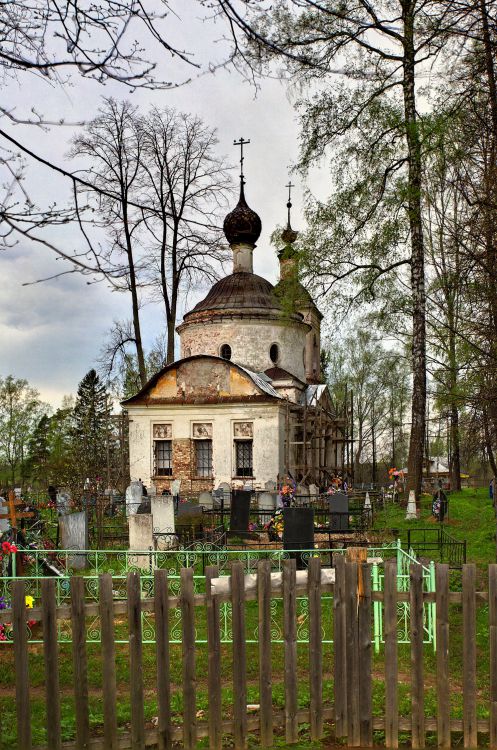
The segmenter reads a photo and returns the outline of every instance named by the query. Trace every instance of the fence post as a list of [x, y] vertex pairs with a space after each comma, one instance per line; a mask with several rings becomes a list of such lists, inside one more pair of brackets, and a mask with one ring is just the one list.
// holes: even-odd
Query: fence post
[[411, 727], [412, 735], [411, 739], [413, 750], [419, 750], [425, 747], [424, 689], [423, 642], [423, 585], [422, 566], [418, 563], [411, 563], [410, 568], [410, 627], [411, 649], [411, 694], [412, 716]]
[[348, 745], [354, 747], [360, 747], [359, 692], [358, 688], [360, 680], [359, 670], [358, 623], [358, 566], [356, 562], [345, 561], [346, 605], [346, 635], [347, 663], [347, 701]]
[[497, 750], [497, 564], [489, 565], [488, 573], [489, 591], [488, 589], [489, 605], [489, 646], [490, 680], [489, 743], [490, 750]]
[[283, 564], [283, 571], [282, 575], [283, 587], [284, 631], [284, 664], [285, 686], [285, 734], [287, 743], [297, 742], [298, 737], [298, 728], [297, 711], [298, 707], [297, 694], [297, 639], [296, 616], [296, 559], [284, 559]]
[[262, 747], [272, 747], [273, 743], [272, 691], [271, 640], [271, 562], [268, 558], [258, 562], [258, 576], [257, 580], [258, 594], [258, 617], [259, 667], [260, 721], [261, 743]]
[[372, 675], [371, 602], [371, 572], [370, 567], [367, 563], [363, 563], [358, 566], [358, 574], [362, 579], [362, 592], [358, 588], [358, 616], [357, 620], [358, 634], [358, 663], [360, 679], [358, 684], [359, 694], [359, 722], [361, 747], [372, 747]]
[[219, 573], [218, 566], [207, 566], [206, 571], [206, 606], [208, 653], [208, 663], [209, 739], [210, 750], [222, 750], [222, 732], [221, 728], [222, 716], [221, 671], [220, 615], [220, 606], [211, 589], [211, 580], [218, 577]]
[[14, 580], [13, 585], [13, 596], [12, 600], [13, 618], [13, 630], [16, 688], [16, 702], [18, 750], [31, 750], [32, 745], [31, 726], [31, 716], [29, 692], [29, 665], [27, 631], [27, 620], [25, 600], [25, 584], [23, 580]]
[[384, 590], [384, 622], [385, 644], [385, 733], [386, 747], [392, 750], [398, 749], [398, 665], [397, 620], [397, 561], [393, 558], [386, 561], [385, 567]]
[[437, 648], [437, 670], [436, 674], [437, 698], [437, 737], [438, 747], [445, 750], [449, 749], [451, 745], [450, 715], [449, 668], [449, 570], [448, 564], [436, 564], [436, 626]]
[[41, 580], [42, 606], [42, 618], [44, 653], [45, 675], [47, 740], [50, 750], [60, 750], [61, 746], [60, 701], [58, 658], [58, 642], [55, 589], [55, 579], [51, 578]]
[[465, 748], [477, 748], [477, 716], [476, 693], [476, 597], [475, 593], [476, 585], [476, 565], [463, 565], [462, 578], [463, 622], [463, 731]]
[[321, 592], [321, 558], [311, 557], [309, 560], [308, 577], [309, 623], [309, 661], [310, 683], [310, 712], [311, 740], [319, 740], [323, 734], [322, 689], [322, 671], [323, 667], [322, 646], [322, 614], [321, 609], [322, 605]]
[[[380, 648], [381, 634], [381, 602], [375, 601], [373, 604], [374, 632], [375, 653], [379, 653]], [[372, 587], [374, 592], [380, 591], [379, 569], [377, 563], [374, 563], [372, 567]]]
[[158, 750], [169, 750], [172, 746], [171, 725], [170, 688], [170, 663], [169, 640], [169, 596], [167, 570], [161, 569], [154, 569], [154, 604], [156, 639], [157, 673], [158, 730]]
[[233, 641], [233, 687], [234, 699], [233, 703], [234, 733], [234, 742], [235, 750], [242, 750], [246, 747], [247, 739], [247, 710], [246, 657], [245, 608], [244, 565], [242, 561], [236, 561], [232, 563], [231, 578], [232, 621]]
[[144, 702], [142, 668], [142, 633], [141, 610], [141, 581], [139, 572], [129, 572], [127, 578], [128, 618], [129, 646], [130, 672], [131, 725], [131, 744], [132, 750], [141, 750], [145, 747], [144, 724]]
[[86, 640], [85, 605], [85, 583], [83, 577], [73, 576], [70, 583], [71, 589], [71, 611], [72, 645], [74, 672], [74, 683], [76, 726], [76, 744], [77, 750], [84, 750], [89, 747], [90, 736], [89, 721], [87, 663]]
[[342, 554], [334, 556], [335, 578], [333, 604], [333, 621], [334, 629], [333, 640], [334, 662], [334, 699], [335, 721], [335, 733], [337, 738], [341, 738], [347, 735], [348, 728], [347, 719], [347, 649], [346, 626], [346, 595], [345, 572], [345, 558]]
[[195, 661], [195, 624], [193, 568], [182, 568], [180, 572], [181, 588], [182, 638], [183, 664], [183, 741], [185, 750], [195, 750], [197, 741], [196, 698]]

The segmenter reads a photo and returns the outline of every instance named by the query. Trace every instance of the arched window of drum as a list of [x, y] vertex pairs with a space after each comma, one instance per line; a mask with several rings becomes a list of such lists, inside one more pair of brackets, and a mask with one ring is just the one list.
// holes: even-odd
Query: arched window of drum
[[220, 352], [220, 356], [226, 360], [231, 360], [232, 353], [231, 348], [228, 344], [223, 344], [221, 347]]
[[277, 364], [279, 359], [279, 348], [277, 344], [273, 343], [270, 348], [270, 357], [271, 361], [275, 364]]

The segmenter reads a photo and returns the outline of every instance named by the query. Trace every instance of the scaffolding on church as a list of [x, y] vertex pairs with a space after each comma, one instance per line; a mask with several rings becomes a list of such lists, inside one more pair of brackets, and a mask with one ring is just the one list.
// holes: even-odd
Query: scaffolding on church
[[345, 406], [342, 415], [338, 416], [334, 405], [327, 391], [316, 386], [302, 404], [296, 404], [287, 400], [285, 432], [285, 455], [284, 459], [285, 473], [297, 482], [304, 484], [315, 484], [321, 488], [327, 487], [334, 476], [338, 474], [346, 474], [353, 479], [353, 433], [350, 409]]

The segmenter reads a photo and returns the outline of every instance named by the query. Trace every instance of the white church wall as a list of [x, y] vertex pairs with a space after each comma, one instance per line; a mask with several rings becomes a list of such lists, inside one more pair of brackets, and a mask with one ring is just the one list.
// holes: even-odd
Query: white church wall
[[193, 438], [193, 423], [212, 423], [212, 437], [214, 484], [216, 488], [221, 481], [231, 483], [234, 477], [235, 457], [233, 426], [235, 422], [253, 422], [253, 463], [255, 482], [264, 484], [267, 480], [275, 480], [283, 465], [284, 419], [285, 407], [276, 403], [268, 404], [174, 405], [147, 407], [129, 405], [129, 437], [130, 471], [132, 481], [140, 478], [147, 487], [154, 481], [153, 472], [153, 425], [162, 423], [171, 424], [171, 431], [174, 453], [175, 441], [187, 441]]
[[180, 326], [181, 357], [200, 354], [220, 355], [221, 346], [228, 343], [231, 348], [233, 361], [257, 372], [264, 371], [275, 366], [270, 357], [270, 346], [276, 342], [280, 351], [277, 366], [288, 371], [304, 382], [305, 380], [304, 351], [306, 346], [307, 327], [297, 323], [271, 321], [266, 319], [259, 320], [227, 318], [219, 321], [186, 324], [184, 328]]

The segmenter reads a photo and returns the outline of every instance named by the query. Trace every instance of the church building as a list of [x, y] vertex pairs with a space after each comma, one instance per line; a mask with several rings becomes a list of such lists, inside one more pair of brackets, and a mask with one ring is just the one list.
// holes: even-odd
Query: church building
[[261, 490], [267, 482], [277, 482], [289, 477], [300, 483], [326, 486], [333, 475], [343, 467], [344, 421], [336, 417], [328, 387], [321, 382], [320, 361], [320, 328], [322, 316], [307, 290], [299, 281], [295, 243], [297, 236], [290, 223], [290, 196], [288, 203], [288, 224], [282, 235], [282, 249], [279, 254], [280, 280], [275, 286], [253, 272], [253, 255], [261, 230], [261, 219], [246, 203], [242, 173], [238, 205], [224, 220], [224, 233], [233, 253], [233, 272], [213, 285], [206, 297], [187, 313], [177, 329], [180, 340], [180, 359], [164, 367], [134, 396], [122, 402], [129, 415], [129, 447], [131, 480], [141, 478], [146, 485], [154, 484], [158, 493], [170, 487], [172, 480], [181, 480], [181, 493], [195, 493], [216, 488], [223, 482], [235, 487], [248, 486]]

